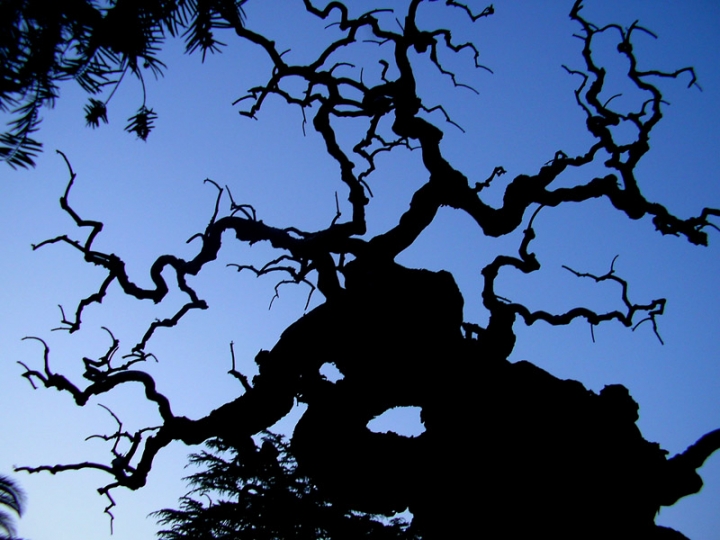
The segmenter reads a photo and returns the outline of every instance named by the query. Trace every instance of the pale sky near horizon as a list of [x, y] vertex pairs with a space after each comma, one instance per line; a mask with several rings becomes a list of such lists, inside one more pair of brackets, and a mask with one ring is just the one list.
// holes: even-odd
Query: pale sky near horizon
[[[32, 252], [29, 245], [60, 234], [85, 238], [57, 204], [69, 177], [64, 162], [53, 150], [63, 150], [78, 176], [69, 201], [82, 217], [106, 223], [96, 246], [124, 257], [131, 275], [147, 286], [149, 265], [164, 252], [191, 258], [198, 244], [184, 242], [208, 224], [217, 192], [201, 180], [208, 178], [231, 188], [235, 201], [252, 204], [266, 224], [313, 229], [327, 226], [335, 215], [335, 191], [346, 216], [350, 209], [335, 165], [312, 130], [304, 138], [300, 111], [271, 98], [255, 121], [239, 116], [232, 102], [266, 78], [270, 68], [261, 51], [228, 35], [223, 53], [206, 58], [182, 56], [182, 43], [169, 41], [163, 58], [169, 66], [165, 78], [148, 83], [148, 103], [160, 116], [147, 143], [121, 131], [143, 98], [139, 85], [128, 79], [109, 105], [110, 124], [95, 131], [85, 127], [82, 109], [88, 96], [64, 85], [55, 109], [46, 111], [39, 135], [46, 148], [32, 171], [0, 170], [0, 474], [11, 474], [28, 493], [28, 512], [18, 523], [21, 536], [30, 540], [153, 539], [157, 527], [149, 512], [174, 506], [185, 492], [186, 456], [197, 449], [175, 443], [161, 452], [143, 490], [115, 490], [114, 537], [103, 509], [108, 502], [94, 491], [109, 481], [100, 471], [29, 475], [11, 472], [13, 466], [109, 460], [108, 444], [87, 436], [114, 431], [114, 420], [98, 404], [109, 406], [131, 431], [157, 422], [156, 411], [137, 388], [120, 388], [79, 409], [68, 394], [30, 387], [16, 361], [40, 367], [43, 347], [22, 337], [39, 336], [49, 343], [51, 367], [81, 383], [82, 356], [99, 357], [110, 343], [102, 326], [112, 329], [127, 353], [153, 319], [172, 315], [182, 299], [175, 293], [157, 307], [125, 297], [113, 286], [102, 306], [88, 308], [78, 334], [50, 331], [60, 323], [59, 303], [67, 310], [98, 287], [104, 274], [67, 246], [54, 245]], [[530, 277], [506, 271], [498, 282], [498, 293], [537, 309], [560, 311], [582, 304], [601, 310], [620, 306], [617, 288], [577, 280], [561, 268], [565, 264], [583, 272], [604, 273], [617, 254], [616, 272], [629, 281], [631, 299], [642, 304], [660, 296], [668, 299], [666, 314], [659, 319], [660, 344], [647, 324], [633, 332], [614, 323], [596, 328], [594, 344], [587, 324], [580, 322], [561, 328], [516, 324], [517, 344], [511, 360], [528, 359], [559, 377], [577, 379], [596, 392], [606, 384], [625, 383], [640, 406], [640, 428], [646, 438], [677, 454], [720, 423], [720, 233], [711, 230], [707, 249], [656, 233], [648, 217], [633, 223], [603, 200], [541, 211], [535, 223], [537, 238], [531, 246], [544, 268]], [[474, 70], [468, 54], [449, 60], [461, 79], [479, 90], [453, 89], [447, 79], [420, 66], [422, 95], [429, 106], [441, 102], [466, 133], [432, 116], [446, 135], [442, 148], [451, 163], [474, 181], [484, 180], [497, 164], [509, 171], [489, 200], [495, 205], [505, 181], [519, 174], [535, 172], [559, 150], [578, 153], [588, 144], [582, 111], [574, 104], [573, 90], [579, 82], [560, 67], [581, 68], [580, 41], [571, 36], [578, 28], [567, 17], [572, 1], [520, 3], [496, 0], [494, 16], [467, 25], [458, 9], [449, 14], [447, 24], [458, 25], [457, 40], [474, 39], [483, 63], [494, 71]], [[660, 37], [637, 35], [636, 48], [642, 67], [669, 70], [693, 64], [703, 91], [687, 87], [687, 77], [661, 82], [669, 105], [637, 173], [644, 194], [682, 217], [697, 215], [704, 206], [720, 206], [720, 3], [709, 0], [585, 1], [587, 18], [599, 24], [640, 22]], [[308, 288], [285, 286], [269, 311], [275, 281], [236, 273], [226, 263], [267, 261], [274, 254], [263, 245], [237, 245], [228, 235], [218, 261], [204, 269], [192, 283], [211, 309], [188, 315], [177, 328], [158, 331], [148, 347], [160, 360], [147, 366], [178, 414], [199, 417], [241, 393], [240, 383], [230, 377], [229, 341], [234, 341], [240, 369], [252, 375], [256, 351], [271, 348], [282, 330], [303, 314]], [[480, 301], [480, 269], [499, 253], [516, 253], [519, 234], [496, 240], [485, 239], [464, 214], [443, 208], [436, 221], [398, 261], [409, 266], [451, 271], [465, 296], [465, 320], [483, 324], [486, 315]], [[370, 235], [392, 226], [426, 176], [418, 154], [401, 150], [379, 160], [378, 171], [368, 179], [375, 195], [368, 208]], [[676, 528], [694, 540], [715, 540], [720, 527], [720, 453], [703, 466], [704, 491], [662, 510], [657, 522]], [[297, 59], [324, 39], [322, 21], [298, 28], [299, 0], [251, 0], [246, 7], [249, 26], [270, 34]], [[469, 2], [478, 12], [486, 4]], [[588, 180], [580, 174], [567, 182]], [[316, 292], [310, 307], [322, 300]]]

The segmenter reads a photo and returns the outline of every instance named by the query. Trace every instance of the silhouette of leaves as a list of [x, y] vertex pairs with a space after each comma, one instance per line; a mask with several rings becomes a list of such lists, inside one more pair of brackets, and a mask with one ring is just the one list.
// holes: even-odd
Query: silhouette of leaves
[[9, 509], [18, 516], [22, 516], [25, 506], [25, 495], [18, 485], [10, 478], [4, 475], [0, 475], [0, 540], [11, 540], [15, 538], [16, 532], [15, 524], [12, 516], [3, 510], [4, 507]]
[[106, 124], [108, 123], [107, 112], [107, 107], [103, 102], [93, 98], [90, 98], [89, 102], [84, 108], [86, 115], [85, 115], [87, 126], [95, 128], [99, 127], [101, 121]]
[[241, 451], [219, 439], [210, 439], [205, 443], [209, 450], [190, 455], [190, 464], [202, 469], [186, 478], [192, 490], [180, 500], [180, 510], [164, 509], [153, 513], [159, 524], [168, 528], [158, 532], [160, 540], [230, 540], [236, 538], [255, 538], [284, 540], [314, 538], [345, 540], [349, 538], [383, 540], [412, 540], [419, 538], [402, 518], [389, 519], [361, 512], [354, 512], [346, 506], [335, 504], [300, 471], [286, 439], [280, 435], [265, 431], [259, 448], [252, 440]]
[[135, 133], [137, 137], [145, 141], [154, 126], [153, 123], [157, 119], [157, 115], [150, 107], [150, 109], [143, 105], [138, 111], [137, 113], [128, 119], [128, 124], [125, 128], [125, 130], [131, 133]]
[[[3, 0], [0, 4], [0, 111], [10, 111], [11, 120], [6, 131], [0, 135], [0, 159], [15, 167], [32, 167], [43, 145], [29, 136], [38, 127], [40, 109], [51, 105], [57, 96], [57, 82], [73, 80], [88, 94], [99, 94], [107, 86], [119, 83], [127, 70], [140, 80], [143, 70], [149, 70], [156, 76], [161, 76], [166, 66], [158, 57], [166, 35], [176, 36], [184, 30], [188, 41], [188, 52], [201, 48], [204, 57], [207, 50], [216, 51], [218, 42], [213, 36], [213, 28], [240, 28], [243, 23], [242, 0], [121, 0], [99, 3], [88, 0], [47, 2], [43, 0]], [[100, 112], [100, 107], [92, 103], [84, 110], [88, 125], [95, 128], [104, 117]], [[145, 140], [150, 124], [140, 119], [136, 129], [129, 130]]]

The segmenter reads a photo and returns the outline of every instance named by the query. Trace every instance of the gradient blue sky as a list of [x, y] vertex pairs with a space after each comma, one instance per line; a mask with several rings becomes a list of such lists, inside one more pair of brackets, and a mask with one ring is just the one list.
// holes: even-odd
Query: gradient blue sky
[[[121, 131], [142, 100], [141, 86], [128, 79], [110, 103], [110, 124], [94, 131], [85, 127], [82, 110], [87, 98], [72, 86], [63, 87], [56, 109], [45, 111], [40, 137], [47, 148], [33, 171], [0, 170], [0, 473], [11, 473], [13, 466], [108, 460], [107, 443], [85, 437], [115, 430], [114, 420], [97, 403], [111, 407], [130, 431], [159, 422], [154, 409], [137, 388], [121, 388], [79, 409], [66, 394], [45, 390], [32, 391], [16, 361], [39, 367], [43, 351], [37, 342], [20, 341], [24, 335], [42, 336], [51, 347], [51, 367], [81, 382], [82, 356], [100, 357], [109, 342], [101, 326], [110, 327], [127, 352], [152, 320], [173, 314], [182, 298], [175, 293], [158, 307], [127, 298], [114, 286], [103, 304], [87, 309], [81, 333], [50, 332], [59, 324], [58, 303], [69, 309], [100, 284], [103, 274], [66, 246], [54, 245], [32, 253], [30, 244], [60, 234], [83, 237], [57, 203], [69, 176], [56, 148], [66, 153], [79, 177], [69, 199], [81, 216], [106, 223], [95, 247], [123, 256], [133, 277], [148, 286], [147, 268], [164, 252], [191, 258], [198, 246], [184, 242], [207, 225], [217, 192], [201, 181], [207, 177], [230, 187], [237, 202], [252, 203], [267, 224], [313, 229], [327, 226], [335, 215], [335, 191], [346, 214], [349, 210], [337, 170], [314, 133], [303, 136], [300, 110], [270, 99], [255, 121], [239, 116], [231, 103], [249, 87], [264, 82], [270, 66], [260, 50], [227, 35], [225, 53], [207, 58], [182, 56], [182, 43], [168, 42], [163, 57], [169, 68], [164, 79], [148, 83], [148, 104], [161, 116], [147, 143]], [[630, 282], [631, 299], [640, 302], [667, 296], [667, 313], [660, 319], [661, 345], [646, 324], [634, 332], [610, 323], [595, 329], [595, 344], [582, 321], [563, 328], [517, 326], [518, 343], [511, 359], [532, 361], [560, 377], [578, 379], [596, 392], [608, 383], [624, 383], [639, 403], [643, 435], [675, 454], [720, 424], [720, 233], [712, 233], [709, 249], [656, 233], [648, 219], [631, 222], [603, 200], [542, 211], [534, 224], [538, 236], [532, 246], [544, 268], [530, 277], [506, 271], [498, 283], [498, 293], [536, 308], [560, 311], [579, 304], [606, 310], [619, 305], [616, 288], [575, 279], [560, 267], [564, 264], [585, 272], [604, 273], [617, 254], [616, 271]], [[577, 28], [567, 17], [572, 1], [520, 2], [497, 0], [495, 15], [469, 26], [457, 9], [444, 16], [441, 3], [429, 4], [423, 17], [453, 26], [457, 40], [473, 39], [494, 75], [472, 69], [469, 54], [447, 60], [464, 81], [478, 89], [479, 95], [457, 88], [419, 61], [420, 88], [427, 105], [442, 103], [466, 133], [433, 117], [446, 134], [443, 149], [452, 164], [474, 181], [483, 180], [497, 164], [506, 167], [509, 177], [535, 171], [561, 149], [572, 155], [588, 145], [582, 112], [573, 102], [576, 83], [560, 66], [582, 68]], [[720, 4], [712, 0], [586, 1], [586, 17], [597, 23], [639, 21], [659, 35], [658, 41], [639, 34], [635, 49], [643, 67], [669, 70], [693, 64], [703, 91], [686, 88], [686, 80], [662, 82], [669, 107], [637, 172], [644, 193], [682, 217], [696, 215], [702, 207], [720, 205]], [[234, 341], [240, 369], [251, 375], [256, 351], [272, 347], [280, 332], [303, 313], [308, 290], [303, 286], [285, 286], [269, 311], [275, 281], [234, 272], [226, 263], [264, 262], [273, 255], [267, 247], [239, 245], [228, 238], [219, 259], [192, 282], [211, 309], [188, 315], [176, 329], [158, 331], [148, 347], [160, 360], [147, 366], [179, 414], [198, 417], [238, 395], [241, 386], [225, 372], [230, 368], [229, 341]], [[28, 512], [18, 525], [22, 536], [33, 540], [110, 539], [104, 500], [94, 490], [108, 481], [100, 472], [84, 471], [56, 475], [12, 475], [28, 491]], [[398, 261], [411, 266], [452, 271], [465, 296], [465, 320], [482, 324], [487, 317], [480, 302], [480, 269], [499, 253], [515, 254], [520, 235], [497, 240], [485, 239], [466, 215], [443, 208], [436, 221]], [[115, 540], [152, 538], [157, 528], [149, 512], [174, 505], [186, 490], [182, 478], [189, 448], [176, 443], [159, 454], [146, 487], [137, 492], [115, 490]], [[379, 169], [369, 180], [375, 196], [367, 210], [371, 235], [394, 224], [414, 191], [427, 179], [417, 153], [398, 151], [379, 160]], [[273, 36], [297, 63], [324, 42], [323, 23], [309, 19], [298, 29], [301, 2], [266, 0], [247, 4], [248, 24]], [[679, 529], [694, 540], [716, 539], [720, 526], [720, 456], [713, 456], [700, 471], [706, 483], [702, 492], [660, 512], [659, 522]], [[586, 181], [591, 169], [567, 179], [568, 183]], [[500, 200], [502, 181], [488, 199]]]

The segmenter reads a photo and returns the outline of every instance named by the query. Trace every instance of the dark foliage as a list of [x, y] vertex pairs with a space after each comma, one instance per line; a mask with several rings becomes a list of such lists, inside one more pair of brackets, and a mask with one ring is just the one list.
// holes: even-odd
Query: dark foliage
[[187, 478], [192, 489], [181, 501], [180, 510], [165, 509], [154, 513], [161, 525], [169, 528], [158, 532], [161, 540], [222, 540], [241, 539], [254, 540], [335, 539], [412, 540], [417, 538], [408, 528], [408, 524], [398, 518], [389, 520], [355, 511], [332, 502], [304, 475], [300, 473], [287, 441], [281, 436], [263, 431], [261, 447], [257, 448], [254, 443], [244, 448], [242, 458], [238, 449], [228, 445], [217, 439], [207, 440], [206, 445], [211, 451], [191, 455], [190, 463], [203, 469]]
[[[148, 70], [155, 76], [160, 76], [165, 66], [157, 57], [166, 35], [184, 35], [188, 53], [200, 50], [204, 58], [207, 52], [217, 51], [220, 44], [212, 33], [217, 29], [241, 25], [243, 18], [242, 5], [245, 0], [116, 0], [106, 3], [89, 0], [3, 0], [0, 4], [0, 111], [12, 114], [8, 131], [0, 135], [0, 159], [15, 167], [30, 167], [42, 146], [33, 136], [40, 122], [40, 110], [46, 106], [52, 106], [59, 93], [59, 82], [75, 80], [88, 94], [98, 94], [109, 88], [108, 97], [103, 101], [92, 98], [86, 110], [88, 124], [97, 128], [100, 119], [107, 123], [105, 107], [128, 71], [142, 82], [143, 70]], [[145, 140], [153, 125], [140, 113], [147, 111], [143, 89], [143, 101], [140, 111], [127, 129]]]
[[125, 129], [127, 132], [134, 133], [142, 140], [146, 140], [153, 127], [153, 123], [157, 119], [157, 115], [154, 111], [143, 106], [136, 114], [129, 118], [129, 122]]
[[5, 511], [6, 507], [18, 516], [22, 516], [25, 504], [25, 495], [18, 485], [10, 478], [0, 474], [0, 540], [11, 540], [16, 539], [16, 531], [13, 517]]
[[84, 109], [86, 114], [85, 118], [88, 126], [95, 128], [99, 127], [101, 121], [104, 123], [108, 123], [107, 114], [107, 109], [106, 104], [93, 98], [90, 98], [89, 102]]

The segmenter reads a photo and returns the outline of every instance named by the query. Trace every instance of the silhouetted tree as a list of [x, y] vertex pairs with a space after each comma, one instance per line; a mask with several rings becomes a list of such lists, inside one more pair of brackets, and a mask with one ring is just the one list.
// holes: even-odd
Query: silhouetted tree
[[6, 508], [10, 510], [18, 516], [21, 516], [24, 510], [24, 495], [21, 489], [13, 480], [6, 476], [0, 474], [0, 540], [11, 540], [16, 538], [16, 531], [13, 517], [4, 510]]
[[[507, 268], [529, 275], [541, 266], [531, 247], [537, 213], [602, 197], [631, 221], [648, 216], [661, 234], [686, 238], [692, 245], [707, 245], [711, 218], [720, 216], [720, 209], [703, 208], [696, 217], [680, 218], [641, 192], [635, 168], [649, 149], [650, 133], [662, 118], [665, 79], [685, 79], [692, 87], [696, 77], [690, 66], [670, 72], [641, 67], [631, 44], [637, 34], [650, 32], [636, 24], [595, 26], [583, 14], [578, 0], [569, 12], [582, 44], [583, 69], [565, 69], [577, 80], [576, 103], [584, 115], [590, 142], [579, 155], [557, 151], [539, 168], [509, 180], [497, 208], [484, 199], [487, 188], [506, 172], [502, 166], [488, 172], [487, 179], [472, 182], [444, 156], [443, 133], [430, 119], [436, 113], [453, 123], [439, 104], [432, 107], [420, 96], [415, 71], [416, 58], [424, 58], [457, 86], [464, 85], [444, 67], [439, 50], [470, 53], [477, 68], [479, 53], [472, 43], [457, 44], [448, 28], [420, 28], [417, 15], [423, 0], [410, 0], [402, 16], [382, 8], [355, 16], [342, 1], [318, 9], [311, 0], [303, 0], [308, 15], [328, 21], [339, 38], [330, 41], [309, 64], [289, 64], [271, 37], [254, 32], [241, 16], [240, 2], [156, 3], [171, 7], [161, 15], [128, 1], [114, 3], [97, 24], [105, 24], [121, 7], [136, 6], [127, 28], [143, 24], [135, 49], [119, 37], [119, 44], [81, 47], [82, 64], [103, 73], [137, 71], [138, 59], [152, 67], [159, 64], [151, 52], [162, 30], [178, 24], [174, 14], [191, 5], [198, 13], [210, 13], [210, 27], [196, 14], [187, 48], [213, 49], [197, 28], [226, 27], [264, 51], [273, 66], [267, 81], [237, 101], [249, 105], [243, 114], [254, 119], [270, 97], [298, 106], [322, 139], [351, 205], [351, 216], [336, 215], [327, 228], [308, 231], [264, 223], [251, 205], [230, 202], [224, 215], [219, 209], [226, 194], [218, 185], [217, 205], [206, 229], [193, 237], [201, 245], [191, 260], [164, 254], [150, 266], [151, 287], [143, 287], [128, 272], [120, 256], [103, 252], [93, 245], [103, 223], [81, 217], [68, 200], [76, 175], [67, 159], [70, 179], [60, 204], [87, 236], [82, 241], [63, 235], [41, 242], [35, 248], [57, 243], [77, 249], [87, 261], [107, 271], [94, 294], [80, 301], [74, 314], [63, 314], [62, 324], [70, 333], [80, 330], [84, 308], [99, 303], [114, 282], [129, 296], [163, 302], [173, 286], [165, 280], [171, 273], [186, 303], [172, 316], [154, 322], [120, 363], [114, 362], [119, 343], [112, 334], [109, 350], [97, 359], [84, 358], [84, 386], [52, 370], [47, 344], [43, 367], [26, 369], [24, 375], [31, 383], [68, 392], [80, 406], [122, 384], [139, 384], [156, 406], [163, 424], [131, 433], [124, 431], [105, 437], [113, 442], [111, 464], [89, 462], [23, 468], [29, 472], [96, 469], [110, 474], [112, 482], [98, 490], [110, 498], [110, 490], [142, 487], [160, 450], [175, 440], [194, 445], [211, 440], [240, 454], [253, 446], [252, 438], [285, 416], [297, 401], [308, 404], [292, 435], [291, 448], [302, 474], [346, 517], [345, 511], [391, 515], [409, 508], [413, 515], [413, 527], [425, 539], [476, 537], [480, 531], [501, 532], [507, 538], [683, 538], [653, 522], [660, 507], [699, 490], [703, 484], [696, 471], [720, 445], [720, 429], [671, 459], [659, 445], [644, 440], [635, 424], [639, 408], [626, 389], [611, 384], [597, 395], [576, 381], [560, 380], [530, 363], [507, 361], [515, 343], [514, 323], [563, 325], [584, 318], [593, 326], [614, 320], [630, 328], [645, 323], [657, 332], [656, 319], [664, 311], [665, 299], [636, 304], [613, 267], [603, 275], [572, 271], [578, 277], [614, 282], [621, 289], [619, 308], [604, 313], [578, 306], [563, 313], [534, 310], [498, 295], [495, 281]], [[280, 253], [260, 267], [238, 264], [238, 270], [281, 276], [279, 283], [308, 283], [324, 296], [324, 302], [287, 328], [271, 351], [260, 351], [255, 359], [260, 373], [251, 381], [233, 369], [246, 392], [198, 420], [176, 415], [151, 376], [138, 367], [150, 356], [147, 345], [157, 330], [176, 326], [191, 311], [209, 307], [189, 283], [218, 254], [230, 231], [240, 243], [266, 242]], [[482, 269], [482, 301], [490, 316], [485, 326], [463, 321], [463, 297], [449, 272], [407, 269], [395, 261], [433, 221], [441, 206], [464, 212], [488, 238], [522, 230], [516, 255], [498, 255]], [[399, 148], [418, 149], [428, 180], [411, 197], [408, 210], [387, 230], [368, 238], [366, 217], [370, 194], [367, 178], [376, 169], [376, 156]], [[426, 431], [420, 437], [369, 432], [368, 420], [395, 406], [420, 406]], [[641, 99], [620, 102], [592, 50], [598, 39], [615, 40], [617, 53], [627, 63], [626, 81]], [[343, 61], [340, 52], [368, 40], [376, 44], [381, 59], [366, 71]], [[449, 443], [471, 425], [481, 426], [489, 445]], [[12, 165], [29, 164], [31, 150], [27, 137], [5, 153]], [[492, 6], [477, 11], [454, 0], [445, 1], [475, 23], [495, 13]], [[341, 138], [336, 124], [343, 119], [362, 126], [362, 134], [349, 147], [345, 132]], [[151, 115], [145, 104], [128, 130], [147, 136]], [[205, 520], [220, 506], [201, 507], [185, 498], [185, 511]], [[63, 65], [63, 54], [48, 55], [48, 63], [18, 84]], [[333, 363], [345, 377], [333, 383], [319, 373], [325, 363]], [[90, 102], [88, 123], [96, 125], [103, 116], [100, 102]], [[21, 119], [12, 137], [24, 137], [36, 124]], [[591, 179], [565, 184], [574, 171], [585, 171]], [[94, 31], [71, 38], [90, 44]], [[114, 52], [110, 68], [103, 72], [102, 59]], [[55, 77], [79, 76], [79, 67]], [[431, 359], [443, 358], [443, 368], [438, 371]], [[281, 465], [274, 479], [286, 481]]]
[[187, 478], [193, 490], [181, 500], [181, 508], [177, 510], [166, 509], [155, 513], [160, 525], [171, 527], [158, 533], [162, 540], [198, 539], [341, 539], [394, 539], [411, 540], [417, 537], [407, 530], [407, 524], [398, 518], [388, 521], [334, 504], [320, 492], [310, 479], [299, 472], [286, 440], [280, 435], [264, 432], [260, 449], [253, 445], [241, 450], [227, 445], [217, 438], [205, 442], [211, 451], [191, 455], [190, 463], [203, 469]]

